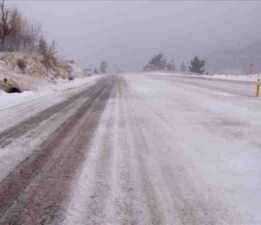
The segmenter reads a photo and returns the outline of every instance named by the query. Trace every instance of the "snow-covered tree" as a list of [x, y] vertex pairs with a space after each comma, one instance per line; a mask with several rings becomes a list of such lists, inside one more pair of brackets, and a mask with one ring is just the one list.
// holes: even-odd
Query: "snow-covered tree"
[[167, 67], [167, 60], [166, 60], [164, 55], [161, 53], [158, 54], [154, 56], [149, 60], [147, 64], [144, 68], [144, 70], [165, 70]]
[[106, 73], [107, 71], [108, 65], [106, 61], [102, 61], [99, 67], [99, 69], [101, 73]]
[[197, 73], [201, 74], [205, 72], [204, 68], [205, 62], [206, 61], [199, 59], [196, 55], [193, 60], [191, 62], [190, 61], [191, 65], [189, 68], [191, 72]]

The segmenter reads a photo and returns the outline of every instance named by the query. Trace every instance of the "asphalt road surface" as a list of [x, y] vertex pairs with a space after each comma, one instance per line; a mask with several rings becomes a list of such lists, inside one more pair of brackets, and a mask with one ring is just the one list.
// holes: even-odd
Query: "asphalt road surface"
[[[255, 83], [154, 74], [134, 74], [103, 76], [95, 83], [70, 96], [65, 100], [44, 110], [0, 133], [0, 151], [9, 151], [17, 155], [16, 159], [21, 159], [16, 166], [11, 167], [12, 160], [0, 158], [0, 168], [2, 163], [12, 170], [0, 176], [0, 224], [9, 225], [65, 224], [72, 225], [117, 224], [121, 225], [138, 224], [142, 225], [215, 224], [261, 224], [261, 181], [260, 177], [261, 149], [261, 107], [260, 100], [254, 97]], [[21, 153], [29, 152], [26, 158], [22, 158]]]

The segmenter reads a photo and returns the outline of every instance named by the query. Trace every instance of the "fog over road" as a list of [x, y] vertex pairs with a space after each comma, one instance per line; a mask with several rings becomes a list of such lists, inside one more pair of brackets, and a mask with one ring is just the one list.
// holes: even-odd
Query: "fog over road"
[[[3, 162], [12, 172], [0, 174], [0, 224], [62, 224], [66, 225], [121, 224], [161, 224], [165, 225], [188, 224], [261, 224], [260, 164], [261, 160], [261, 108], [260, 99], [254, 97], [255, 83], [176, 76], [157, 73], [130, 74], [105, 76], [98, 79], [96, 83], [70, 96], [64, 101], [42, 111], [22, 122], [0, 133], [0, 151], [13, 151], [21, 161], [16, 163], [0, 154], [0, 169]], [[23, 143], [23, 148], [33, 148], [26, 158], [22, 158], [17, 147], [14, 151], [15, 143]]]

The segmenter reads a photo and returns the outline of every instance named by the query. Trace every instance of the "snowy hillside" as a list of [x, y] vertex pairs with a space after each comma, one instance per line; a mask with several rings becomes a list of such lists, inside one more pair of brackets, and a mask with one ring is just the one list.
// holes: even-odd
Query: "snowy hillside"
[[20, 53], [14, 52], [16, 53], [2, 53], [0, 57], [0, 81], [2, 81], [2, 86], [0, 83], [0, 89], [5, 90], [3, 80], [6, 79], [10, 82], [14, 84], [15, 83], [18, 88], [22, 90], [35, 90], [52, 83], [55, 83], [57, 79], [67, 79], [70, 72], [72, 73], [74, 77], [84, 77], [83, 69], [76, 64], [72, 61], [64, 61], [60, 60], [57, 64], [51, 68], [47, 68], [43, 63], [42, 55], [36, 54], [32, 54]]

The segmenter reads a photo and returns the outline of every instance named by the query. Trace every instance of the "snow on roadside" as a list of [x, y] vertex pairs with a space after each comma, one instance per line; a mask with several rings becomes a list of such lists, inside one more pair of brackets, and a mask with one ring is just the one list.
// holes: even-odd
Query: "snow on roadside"
[[[203, 90], [196, 86], [188, 85], [183, 83], [178, 85], [174, 82], [170, 83], [168, 80], [162, 81], [147, 80], [132, 76], [128, 76], [128, 83], [132, 89], [136, 91], [136, 95], [142, 97], [140, 105], [145, 108], [139, 112], [141, 121], [147, 121], [147, 125], [152, 127], [146, 127], [146, 133], [155, 132], [155, 139], [159, 142], [158, 137], [161, 137], [161, 143], [167, 147], [156, 148], [160, 153], [159, 159], [164, 155], [168, 156], [162, 161], [165, 169], [169, 161], [170, 170], [174, 175], [176, 170], [172, 168], [175, 164], [175, 159], [182, 157], [183, 166], [196, 178], [193, 173], [197, 172], [201, 179], [205, 181], [206, 186], [214, 192], [210, 197], [219, 198], [224, 202], [226, 207], [232, 209], [236, 215], [237, 213], [243, 217], [240, 224], [260, 224], [261, 219], [260, 212], [261, 207], [260, 182], [260, 161], [261, 157], [260, 150], [261, 144], [259, 136], [260, 133], [261, 109], [258, 99], [254, 99], [237, 96], [221, 96], [213, 91], [211, 96], [209, 90]], [[207, 205], [208, 209], [212, 214], [211, 207], [217, 207], [208, 200]], [[182, 183], [168, 177], [168, 180], [173, 181], [173, 187]], [[199, 181], [196, 179], [194, 184], [199, 185], [199, 190], [203, 190]], [[203, 196], [210, 193], [201, 192], [199, 196]], [[137, 111], [140, 108], [137, 102], [136, 104]], [[186, 194], [186, 198], [195, 198]], [[186, 190], [186, 186], [179, 189]], [[162, 135], [157, 134], [162, 130]], [[233, 224], [228, 222], [224, 224]], [[164, 122], [165, 126], [161, 126]]]
[[4, 148], [0, 152], [0, 181], [4, 179], [18, 164], [26, 159], [33, 151], [38, 151], [37, 147], [52, 135], [56, 132], [57, 128], [62, 125], [65, 121], [73, 115], [77, 109], [81, 106], [84, 101], [83, 97], [79, 99], [66, 107], [60, 113], [52, 115], [48, 120], [42, 122], [35, 128], [25, 133], [20, 139], [14, 140], [11, 144]]
[[[212, 78], [225, 79], [230, 80], [247, 81], [257, 81], [261, 76], [261, 74], [247, 75], [241, 75], [225, 74], [215, 74], [213, 75], [202, 75], [202, 78], [203, 77], [208, 78]], [[197, 76], [201, 76], [201, 75], [195, 75]]]
[[154, 71], [156, 72], [148, 72], [144, 74], [151, 74], [166, 75], [170, 75], [192, 77], [208, 78], [213, 79], [222, 79], [229, 80], [246, 81], [250, 81], [255, 82], [258, 80], [256, 79], [261, 79], [261, 73], [259, 74], [244, 75], [226, 74], [217, 74], [209, 75], [203, 74], [201, 75], [193, 74], [178, 72], [174, 73], [168, 72], [160, 72]]
[[0, 93], [0, 132], [16, 124], [45, 109], [66, 99], [70, 96], [95, 83], [101, 76], [92, 76], [94, 77], [79, 78], [69, 82], [68, 80], [58, 80], [56, 84], [46, 85], [40, 88], [36, 91], [27, 91], [20, 93], [8, 94], [2, 91]]

